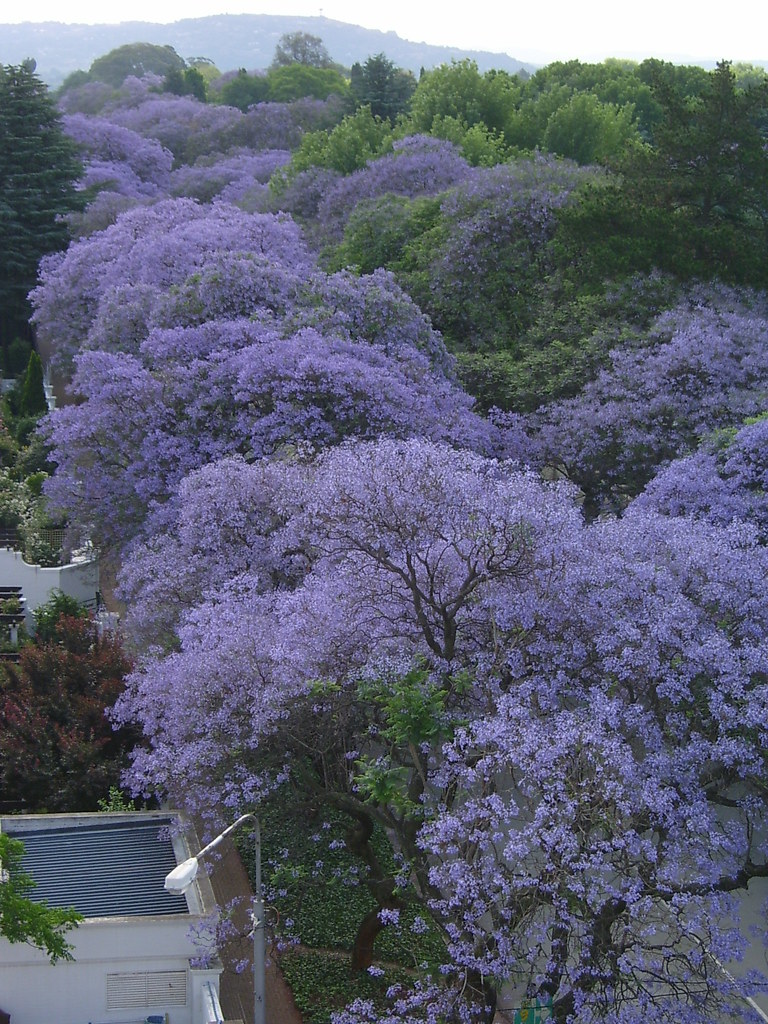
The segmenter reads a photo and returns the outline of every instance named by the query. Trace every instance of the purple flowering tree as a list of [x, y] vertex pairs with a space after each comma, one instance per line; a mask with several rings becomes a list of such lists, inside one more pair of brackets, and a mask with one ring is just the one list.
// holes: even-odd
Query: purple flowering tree
[[[216, 198], [242, 206], [247, 198], [252, 203], [267, 192], [266, 186], [273, 172], [290, 160], [290, 151], [275, 149], [261, 151], [244, 149], [236, 149], [225, 155], [216, 154], [198, 159], [193, 166], [186, 165], [178, 168], [171, 175], [170, 190], [173, 195], [190, 197], [203, 202], [209, 202]], [[262, 199], [262, 205], [266, 207], [266, 199]]]
[[292, 102], [267, 102], [254, 105], [243, 116], [233, 134], [233, 144], [256, 149], [296, 149], [304, 133], [331, 128], [343, 118], [345, 112], [343, 99], [332, 94], [326, 100], [304, 97]]
[[768, 381], [768, 314], [763, 300], [724, 289], [699, 289], [674, 309], [661, 315], [645, 339], [611, 352], [611, 364], [576, 397], [545, 407], [538, 415], [538, 441], [543, 462], [560, 466], [586, 493], [589, 508], [620, 507], [641, 490], [662, 464], [695, 450], [702, 439], [717, 429], [729, 428], [763, 412]]
[[187, 473], [225, 455], [239, 454], [249, 459], [286, 457], [297, 450], [315, 451], [340, 443], [345, 437], [420, 436], [481, 448], [490, 445], [486, 424], [472, 412], [472, 400], [443, 375], [432, 369], [427, 358], [416, 350], [389, 355], [382, 346], [306, 327], [290, 334], [250, 320], [210, 321], [199, 327], [153, 331], [141, 347], [141, 357], [119, 352], [88, 352], [79, 357], [72, 388], [80, 401], [53, 411], [46, 429], [58, 471], [45, 486], [50, 501], [78, 524], [91, 524], [93, 539], [106, 549], [122, 545], [137, 532], [144, 535], [166, 525], [173, 513], [175, 488]]
[[106, 185], [118, 193], [139, 198], [163, 196], [169, 191], [172, 154], [156, 140], [148, 139], [138, 133], [100, 117], [71, 114], [63, 119], [64, 130], [81, 146], [86, 158], [85, 185]]
[[223, 204], [205, 207], [179, 198], [128, 212], [109, 229], [73, 244], [61, 258], [47, 262], [34, 298], [40, 340], [63, 366], [75, 359], [71, 390], [77, 401], [53, 412], [46, 428], [58, 469], [48, 496], [78, 524], [90, 523], [104, 546], [156, 528], [170, 512], [165, 506], [185, 474], [223, 456], [276, 457], [289, 446], [304, 445], [315, 451], [349, 437], [420, 436], [488, 450], [491, 431], [472, 411], [472, 401], [455, 385], [451, 358], [427, 320], [385, 271], [361, 279], [345, 272], [330, 276], [317, 271], [294, 223], [286, 216], [252, 215]]
[[458, 732], [439, 775], [452, 804], [427, 824], [420, 839], [436, 862], [430, 880], [442, 890], [436, 906], [451, 919], [450, 940], [457, 987], [472, 971], [515, 987], [518, 995], [550, 1003], [555, 1021], [706, 1021], [728, 1017], [733, 990], [716, 962], [739, 959], [750, 939], [735, 927], [748, 880], [768, 873], [759, 782], [768, 738], [764, 728], [766, 629], [764, 594], [765, 555], [745, 537], [637, 511], [622, 522], [600, 523], [585, 530], [582, 559], [574, 558], [562, 581], [569, 608], [552, 606], [556, 619], [542, 615], [534, 644], [524, 644], [525, 657], [494, 715]]
[[330, 241], [340, 241], [346, 221], [359, 202], [390, 194], [411, 197], [436, 195], [469, 178], [473, 170], [452, 143], [418, 134], [395, 141], [392, 146], [392, 152], [368, 162], [366, 167], [342, 178], [328, 191], [319, 207], [318, 213], [325, 238]]
[[233, 145], [244, 144], [235, 140], [234, 134], [244, 115], [237, 108], [214, 104], [204, 104], [189, 96], [173, 96], [165, 93], [149, 95], [135, 106], [121, 107], [110, 112], [111, 120], [148, 138], [157, 140], [172, 153], [177, 164], [192, 163], [201, 155], [224, 152]]
[[[73, 243], [67, 251], [46, 261], [40, 268], [40, 284], [31, 297], [40, 346], [61, 366], [66, 367], [81, 347], [134, 351], [152, 324], [152, 307], [174, 287], [182, 284], [224, 253], [239, 252], [294, 269], [309, 268], [312, 264], [297, 227], [287, 218], [269, 214], [248, 214], [228, 205], [203, 206], [187, 199], [175, 199], [131, 210], [105, 230]], [[113, 320], [116, 311], [119, 323], [144, 321], [142, 329], [122, 336]]]
[[[544, 485], [529, 473], [431, 442], [349, 443], [306, 464], [222, 462], [202, 469], [181, 486], [177, 521], [136, 553], [125, 574], [140, 636], [175, 648], [149, 658], [130, 680], [119, 721], [141, 724], [148, 744], [136, 753], [130, 779], [137, 792], [168, 792], [194, 810], [252, 806], [287, 779], [349, 814], [363, 829], [378, 821], [395, 837], [402, 868], [394, 877], [371, 869], [367, 882], [386, 912], [362, 924], [356, 953], [363, 961], [378, 928], [393, 920], [406, 893], [437, 921], [446, 942], [441, 978], [400, 992], [390, 1017], [359, 1003], [342, 1020], [490, 1020], [495, 987], [509, 985], [523, 998], [550, 1001], [555, 1021], [660, 1022], [671, 1018], [702, 1024], [726, 1013], [733, 986], [711, 959], [736, 960], [743, 950], [736, 899], [751, 878], [768, 876], [763, 824], [768, 687], [768, 602], [764, 599], [768, 553], [740, 532], [635, 509], [622, 520], [585, 525], [568, 485]], [[154, 602], [165, 608], [170, 564], [181, 580], [173, 608], [152, 625]], [[208, 563], [200, 539], [211, 532], [213, 553]]]
[[762, 543], [768, 542], [768, 416], [764, 415], [738, 429], [724, 430], [705, 440], [700, 449], [688, 456], [675, 460], [658, 474], [635, 500], [634, 505], [640, 508], [652, 508], [672, 516], [691, 516], [724, 526], [734, 522], [753, 524]]

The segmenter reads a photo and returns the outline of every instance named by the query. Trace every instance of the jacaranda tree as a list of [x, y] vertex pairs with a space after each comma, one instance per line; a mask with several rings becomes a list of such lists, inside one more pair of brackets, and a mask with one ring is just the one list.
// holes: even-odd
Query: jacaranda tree
[[741, 424], [748, 417], [761, 414], [766, 407], [768, 323], [764, 298], [724, 289], [696, 287], [674, 309], [660, 315], [645, 336], [610, 352], [610, 364], [574, 398], [550, 404], [533, 417], [541, 462], [559, 467], [584, 489], [590, 511], [620, 507], [640, 492], [662, 465], [697, 448], [700, 441], [713, 431]]
[[[129, 579], [144, 638], [151, 639], [151, 605], [166, 592], [168, 565], [178, 567], [182, 584], [172, 614], [162, 616], [155, 640], [179, 639], [168, 654], [151, 657], [131, 679], [118, 717], [142, 725], [148, 745], [136, 753], [130, 777], [137, 792], [164, 791], [194, 810], [250, 807], [287, 780], [360, 821], [382, 823], [394, 840], [401, 868], [393, 876], [369, 873], [367, 881], [389, 921], [405, 898], [416, 899], [442, 930], [446, 946], [441, 971], [401, 993], [390, 1017], [359, 1004], [343, 1020], [490, 1020], [496, 986], [511, 983], [522, 997], [551, 1001], [555, 1020], [665, 1021], [683, 1005], [685, 1021], [705, 1022], [726, 1005], [733, 987], [709, 959], [738, 959], [745, 941], [732, 926], [748, 879], [768, 875], [763, 839], [768, 653], [767, 555], [744, 530], [734, 532], [639, 510], [621, 520], [585, 525], [569, 486], [544, 484], [518, 469], [425, 441], [346, 444], [309, 465], [222, 463], [198, 473], [183, 488], [179, 525], [138, 553]], [[209, 577], [194, 524], [215, 524]], [[224, 493], [232, 497], [219, 525]]]
[[48, 261], [34, 296], [40, 337], [65, 366], [80, 349], [71, 386], [80, 401], [54, 411], [45, 429], [59, 470], [48, 485], [50, 498], [75, 522], [92, 524], [94, 539], [106, 546], [152, 530], [171, 512], [166, 506], [184, 475], [224, 455], [281, 457], [298, 450], [317, 451], [349, 437], [422, 436], [488, 451], [489, 427], [472, 412], [472, 401], [453, 381], [451, 360], [424, 316], [384, 271], [360, 279], [348, 273], [326, 275], [316, 269], [294, 223], [284, 216], [250, 215], [224, 204], [205, 207], [184, 199], [130, 211], [108, 229], [72, 245], [66, 254]]

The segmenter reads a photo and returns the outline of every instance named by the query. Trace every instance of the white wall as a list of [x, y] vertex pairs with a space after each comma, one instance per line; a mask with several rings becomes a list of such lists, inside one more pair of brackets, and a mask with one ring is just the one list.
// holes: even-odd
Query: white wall
[[[189, 936], [190, 916], [89, 919], [71, 934], [75, 961], [50, 965], [43, 954], [24, 944], [0, 941], [0, 1008], [11, 1015], [11, 1024], [86, 1024], [100, 1022], [142, 1021], [150, 1014], [168, 1013], [169, 1024], [200, 1024], [202, 1018], [195, 1013], [202, 1009], [202, 983], [212, 978], [218, 983], [219, 970], [191, 971], [189, 961], [194, 952]], [[186, 972], [186, 1005], [167, 1004], [161, 1001], [152, 1005], [107, 1007], [107, 974]]]
[[33, 625], [32, 612], [49, 600], [53, 591], [58, 590], [79, 601], [86, 603], [93, 602], [99, 587], [99, 572], [98, 563], [95, 559], [78, 561], [59, 567], [43, 567], [26, 563], [20, 552], [0, 547], [0, 584], [6, 586], [21, 586], [26, 603], [25, 608], [28, 629]]

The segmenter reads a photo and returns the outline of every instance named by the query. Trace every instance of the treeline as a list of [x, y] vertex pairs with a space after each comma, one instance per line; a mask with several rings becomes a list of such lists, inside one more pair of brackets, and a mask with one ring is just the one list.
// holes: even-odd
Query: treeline
[[[766, 828], [768, 605], [766, 198], [766, 76], [722, 63], [712, 73], [654, 62], [556, 65], [527, 82], [460, 63], [429, 71], [386, 111], [361, 84], [374, 65], [403, 85], [385, 58], [371, 58], [339, 93], [236, 106], [163, 90], [169, 76], [136, 68], [118, 85], [90, 79], [63, 92], [61, 130], [82, 159], [67, 249], [44, 256], [30, 300], [38, 348], [68, 382], [70, 402], [46, 415], [39, 438], [55, 471], [41, 484], [52, 509], [85, 530], [117, 568], [129, 641], [140, 658], [112, 712], [116, 723], [143, 734], [126, 778], [131, 787], [204, 814], [289, 805], [303, 824], [328, 808], [310, 864], [292, 864], [290, 843], [270, 860], [276, 905], [296, 882], [322, 885], [325, 903], [346, 904], [347, 881], [360, 880], [369, 901], [347, 943], [356, 969], [390, 970], [377, 935], [392, 928], [427, 935], [431, 952], [400, 980], [393, 1006], [357, 1002], [338, 1021], [492, 1020], [497, 989], [512, 983], [527, 1008], [548, 1007], [555, 1021], [663, 1024], [685, 1007], [689, 1024], [727, 1018], [739, 991], [712, 973], [701, 942], [724, 962], [741, 955], [737, 898], [768, 866], [754, 839]], [[345, 75], [313, 55], [253, 79], [296, 68]], [[351, 858], [343, 880], [324, 858], [344, 846]], [[592, 138], [593, 152], [560, 152]]]

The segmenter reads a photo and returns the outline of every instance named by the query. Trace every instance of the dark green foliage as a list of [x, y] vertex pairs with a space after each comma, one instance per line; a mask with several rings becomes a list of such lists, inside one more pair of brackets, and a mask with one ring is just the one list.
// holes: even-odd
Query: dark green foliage
[[3, 360], [3, 376], [10, 378], [20, 376], [27, 366], [32, 349], [31, 342], [25, 338], [17, 337], [11, 340], [8, 345], [4, 347], [2, 352]]
[[246, 70], [241, 68], [235, 77], [226, 82], [219, 94], [220, 103], [238, 108], [245, 113], [251, 105], [266, 101], [269, 91], [269, 83], [267, 77], [263, 75], [249, 75]]
[[333, 66], [333, 62], [321, 38], [305, 32], [298, 31], [283, 35], [278, 42], [271, 67], [276, 68], [296, 64], [317, 68], [329, 68]]
[[236, 107], [244, 112], [253, 105], [264, 102], [276, 102], [287, 103], [306, 97], [326, 99], [333, 94], [344, 96], [349, 91], [346, 79], [334, 68], [320, 68], [299, 63], [292, 63], [272, 68], [267, 74], [250, 74], [241, 68], [236, 75], [224, 84], [219, 93], [219, 102]]
[[[650, 88], [651, 96], [661, 83], [679, 97], [693, 99], [702, 95], [707, 89], [709, 73], [700, 66], [683, 64], [678, 65], [655, 58], [647, 58], [637, 68], [637, 78]], [[656, 113], [653, 123], [657, 124], [661, 118], [661, 109], [655, 97], [653, 97]]]
[[554, 400], [573, 396], [607, 364], [609, 352], [619, 345], [636, 343], [662, 308], [671, 305], [679, 291], [672, 278], [657, 276], [630, 280], [625, 286], [593, 293], [582, 291], [574, 292], [562, 278], [552, 274], [543, 284], [533, 303], [535, 314], [529, 327], [500, 351], [457, 352], [459, 376], [465, 388], [477, 398], [479, 407], [484, 411], [494, 408], [522, 413], [530, 412]]
[[53, 964], [59, 959], [72, 960], [70, 945], [64, 936], [83, 919], [75, 910], [51, 908], [40, 902], [32, 901], [29, 897], [35, 883], [21, 868], [24, 847], [22, 843], [0, 832], [0, 867], [8, 873], [7, 879], [0, 880], [0, 934], [12, 943], [25, 942], [45, 952]]
[[762, 288], [768, 284], [768, 156], [764, 131], [768, 116], [768, 81], [741, 92], [729, 64], [723, 61], [709, 76], [698, 95], [683, 94], [665, 65], [649, 68], [655, 98], [663, 111], [650, 146], [634, 146], [618, 163], [615, 179], [587, 186], [580, 202], [563, 211], [561, 239], [563, 263], [576, 266], [581, 274], [592, 281], [658, 268], [684, 278], [718, 279]]
[[[353, 851], [356, 821], [338, 810], [301, 804], [290, 792], [280, 791], [269, 805], [260, 809], [263, 877], [268, 903], [274, 907], [277, 933], [284, 939], [294, 937], [302, 945], [280, 956], [280, 965], [299, 1009], [312, 1024], [327, 1024], [332, 1014], [360, 995], [381, 1003], [388, 986], [407, 980], [409, 972], [442, 962], [445, 948], [440, 933], [422, 910], [424, 923], [414, 928], [419, 909], [408, 902], [401, 907], [399, 926], [386, 926], [376, 937], [373, 952], [375, 966], [384, 972], [379, 978], [352, 967], [351, 952], [365, 917], [376, 912], [378, 905], [365, 881], [370, 871], [366, 861]], [[379, 826], [375, 827], [370, 845], [373, 861], [387, 873], [395, 871], [390, 843]], [[253, 868], [253, 847], [248, 836], [238, 837], [239, 851], [250, 872]]]
[[367, 59], [363, 65], [357, 63], [352, 66], [350, 73], [350, 87], [355, 103], [359, 106], [369, 106], [373, 115], [394, 121], [397, 116], [407, 111], [417, 83], [412, 73], [397, 67], [381, 53]]
[[414, 199], [389, 194], [377, 199], [360, 202], [351, 215], [345, 228], [344, 238], [333, 257], [334, 268], [353, 267], [362, 274], [369, 274], [381, 266], [396, 271], [416, 268], [409, 254], [409, 246], [436, 228], [440, 217], [440, 196]]
[[[326, 807], [308, 809], [289, 793], [281, 791], [280, 798], [258, 812], [261, 821], [263, 878], [269, 889], [269, 900], [279, 911], [283, 935], [295, 935], [305, 946], [351, 952], [363, 918], [378, 906], [366, 883], [367, 870], [364, 860], [352, 851], [353, 819], [339, 811]], [[408, 925], [414, 921], [416, 908], [407, 906], [402, 911], [404, 935], [386, 927], [375, 940], [376, 959], [392, 960], [407, 966], [414, 966], [414, 960], [432, 960], [439, 956], [443, 944], [434, 929], [422, 934], [410, 934]], [[371, 842], [374, 856], [386, 872], [395, 872], [390, 843], [381, 828], [376, 826]], [[253, 857], [252, 844], [245, 838], [239, 841], [239, 848], [245, 864], [251, 868]]]
[[62, 132], [59, 116], [45, 86], [27, 63], [20, 67], [0, 66], [0, 238], [0, 340], [5, 348], [16, 337], [29, 337], [27, 294], [36, 283], [38, 261], [42, 256], [65, 246], [68, 239], [67, 227], [62, 218], [83, 204], [73, 185], [82, 172], [74, 143]]
[[185, 62], [170, 45], [162, 46], [148, 43], [138, 42], [121, 46], [98, 58], [92, 63], [89, 73], [89, 79], [104, 82], [118, 89], [127, 77], [132, 76], [141, 77], [148, 73], [165, 76], [174, 70], [184, 72]]
[[22, 416], [38, 417], [48, 411], [44, 385], [44, 379], [42, 363], [37, 352], [31, 351], [24, 379], [22, 384], [20, 400], [20, 411]]
[[303, 949], [299, 948], [288, 952], [280, 957], [280, 968], [290, 988], [294, 1001], [306, 1024], [329, 1024], [332, 1013], [340, 1011], [356, 998], [368, 999], [383, 1007], [387, 1005], [386, 993], [390, 986], [400, 983], [407, 984], [413, 981], [406, 972], [388, 965], [380, 976], [372, 976], [364, 972], [351, 972], [347, 958], [341, 958], [330, 953]]
[[66, 76], [63, 82], [56, 92], [57, 97], [61, 97], [71, 90], [78, 88], [91, 80], [89, 73], [81, 69], [72, 72]]
[[34, 614], [35, 624], [35, 636], [38, 643], [57, 642], [61, 639], [60, 621], [65, 617], [71, 618], [88, 619], [89, 615], [87, 608], [74, 598], [65, 594], [61, 590], [53, 593], [48, 601], [37, 608]]
[[173, 67], [166, 73], [163, 91], [178, 95], [192, 95], [201, 102], [206, 102], [207, 94], [205, 78], [196, 67], [189, 67], [182, 69]]

